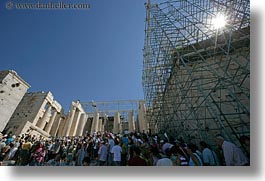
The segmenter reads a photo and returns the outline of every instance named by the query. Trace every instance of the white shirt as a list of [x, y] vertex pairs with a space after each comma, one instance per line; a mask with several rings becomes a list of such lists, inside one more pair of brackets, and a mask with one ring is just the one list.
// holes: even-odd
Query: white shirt
[[101, 145], [98, 151], [99, 156], [99, 160], [102, 161], [106, 161], [107, 160], [107, 156], [108, 154], [106, 145]]
[[159, 159], [156, 164], [156, 166], [173, 166], [173, 165], [172, 161], [168, 158], [161, 158], [163, 159]]
[[226, 164], [226, 166], [240, 166], [244, 165], [248, 163], [248, 161], [247, 157], [243, 154], [242, 150], [235, 145], [235, 144], [225, 141], [224, 141], [222, 145], [223, 152]]
[[114, 145], [111, 151], [111, 153], [113, 153], [114, 154], [113, 161], [121, 161], [121, 155], [122, 149], [119, 145], [115, 145], [115, 147]]
[[6, 146], [5, 142], [1, 141], [3, 142], [0, 142], [0, 152], [2, 149], [3, 148]]

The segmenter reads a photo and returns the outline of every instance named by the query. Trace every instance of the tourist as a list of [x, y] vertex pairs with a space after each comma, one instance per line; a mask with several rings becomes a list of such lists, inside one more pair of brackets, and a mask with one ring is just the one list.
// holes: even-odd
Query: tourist
[[105, 143], [105, 141], [101, 141], [100, 144], [99, 151], [98, 149], [98, 154], [99, 166], [105, 166], [106, 164], [108, 153], [108, 151], [107, 147]]
[[46, 163], [46, 166], [61, 166], [61, 159], [60, 154], [58, 154], [54, 156], [56, 157], [50, 160]]
[[217, 156], [213, 150], [209, 149], [209, 148], [206, 142], [202, 141], [200, 141], [200, 147], [202, 151], [202, 155], [203, 161], [204, 166], [218, 166], [220, 165]]
[[117, 138], [115, 141], [115, 144], [112, 149], [111, 152], [113, 155], [113, 162], [114, 166], [120, 166], [121, 164], [121, 158], [122, 148], [119, 146], [119, 142]]
[[86, 155], [86, 143], [78, 143], [78, 147], [76, 155], [75, 154], [76, 160], [76, 166], [83, 166], [83, 161]]
[[152, 166], [156, 166], [158, 160], [161, 159], [161, 155], [160, 155], [158, 147], [152, 147], [151, 150], [152, 164]]
[[6, 158], [4, 159], [8, 160], [12, 160], [15, 156], [20, 146], [20, 144], [17, 140], [13, 142], [12, 141], [13, 145], [10, 150]]
[[187, 149], [186, 149], [189, 156], [190, 156], [189, 159], [189, 166], [203, 166], [203, 162], [201, 157], [200, 156], [197, 152], [197, 147], [196, 145], [191, 143], [192, 144], [188, 144], [187, 147]]
[[171, 157], [171, 153], [170, 148], [167, 148], [165, 151], [165, 156], [167, 157], [162, 158], [157, 161], [156, 166], [173, 166], [173, 163], [170, 158]]
[[217, 145], [218, 145], [222, 148], [225, 161], [226, 166], [245, 166], [249, 165], [249, 161], [246, 156], [245, 156], [240, 148], [239, 148], [234, 144], [230, 142], [224, 140], [224, 139], [222, 136], [218, 135], [215, 140], [216, 140]]
[[55, 158], [56, 155], [59, 154], [60, 148], [61, 148], [60, 141], [61, 140], [57, 139], [56, 140], [51, 146], [50, 150], [50, 154], [49, 159], [51, 159]]
[[44, 148], [42, 143], [38, 142], [37, 146], [32, 156], [32, 160], [30, 164], [29, 162], [30, 166], [39, 166], [43, 165], [45, 156], [46, 155], [46, 151], [45, 148]]
[[140, 148], [136, 147], [134, 148], [133, 149], [133, 157], [129, 159], [131, 160], [128, 161], [128, 165], [131, 166], [147, 166], [147, 162], [139, 155], [141, 155], [141, 151]]
[[111, 132], [109, 135], [108, 133], [108, 166], [111, 166], [113, 162], [113, 157], [111, 151], [115, 144], [114, 140], [113, 139]]
[[25, 137], [25, 141], [22, 141], [22, 144], [21, 149], [18, 156], [19, 165], [24, 166], [28, 164], [30, 160], [29, 161], [31, 153], [30, 151], [32, 146], [31, 139], [31, 138], [29, 135]]

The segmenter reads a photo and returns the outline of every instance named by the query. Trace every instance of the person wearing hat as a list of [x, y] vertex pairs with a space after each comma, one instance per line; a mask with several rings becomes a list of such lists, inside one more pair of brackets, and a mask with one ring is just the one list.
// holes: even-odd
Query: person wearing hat
[[98, 152], [99, 166], [105, 166], [106, 164], [108, 154], [108, 150], [104, 140], [103, 139], [100, 143], [100, 146]]

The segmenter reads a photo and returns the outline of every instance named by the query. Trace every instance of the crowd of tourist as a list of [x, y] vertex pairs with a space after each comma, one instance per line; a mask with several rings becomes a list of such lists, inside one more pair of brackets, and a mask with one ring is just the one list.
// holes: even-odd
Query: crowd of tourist
[[203, 140], [196, 145], [195, 143], [186, 143], [181, 139], [175, 139], [171, 137], [154, 135], [136, 132], [123, 134], [114, 134], [110, 132], [99, 133], [87, 134], [86, 136], [72, 137], [51, 137], [47, 139], [38, 138], [34, 135], [27, 134], [18, 136], [11, 133], [5, 134], [0, 133], [0, 164], [8, 163], [8, 165], [21, 166], [245, 166], [249, 165], [250, 146], [249, 137], [243, 136], [239, 139], [246, 149], [238, 148], [235, 144], [225, 140], [220, 134], [214, 138], [218, 146], [214, 150]]

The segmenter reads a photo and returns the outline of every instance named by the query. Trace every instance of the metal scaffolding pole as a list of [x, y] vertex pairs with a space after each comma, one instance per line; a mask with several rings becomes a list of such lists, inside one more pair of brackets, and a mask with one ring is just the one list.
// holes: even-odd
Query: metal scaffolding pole
[[[170, 135], [184, 138], [187, 141], [203, 139], [213, 144], [214, 135], [221, 133], [228, 139], [239, 144], [239, 137], [243, 135], [250, 135], [250, 2], [247, 0], [179, 0], [177, 1], [167, 1], [157, 4], [146, 3], [146, 18], [143, 73], [143, 85], [146, 104], [146, 118], [152, 130], [162, 133], [166, 131]], [[215, 24], [219, 25], [223, 22], [216, 22], [221, 14], [224, 18], [224, 26], [216, 28]]]

